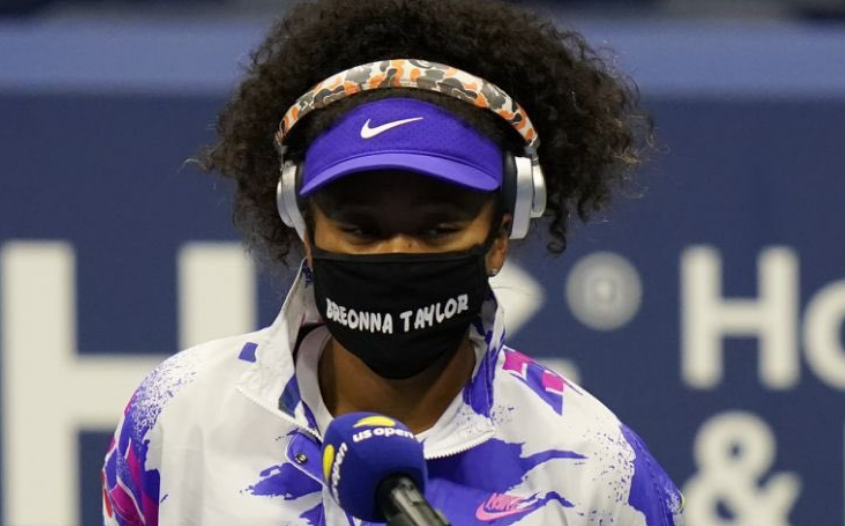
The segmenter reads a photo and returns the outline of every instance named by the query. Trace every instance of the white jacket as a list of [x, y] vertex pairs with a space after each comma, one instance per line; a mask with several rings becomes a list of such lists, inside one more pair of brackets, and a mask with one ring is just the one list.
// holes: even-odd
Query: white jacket
[[[275, 323], [261, 331], [206, 343], [172, 356], [147, 377], [130, 400], [107, 455], [103, 472], [105, 525], [194, 526], [358, 525], [362, 522], [347, 515], [331, 498], [321, 479], [320, 436], [313, 413], [303, 400], [292, 354], [301, 327], [320, 322], [307, 272], [299, 274]], [[491, 296], [470, 331], [478, 356], [473, 376], [457, 399], [422, 441], [430, 475], [425, 495], [456, 526], [489, 524], [550, 525], [680, 526], [681, 495], [638, 437], [589, 393], [524, 355], [503, 345], [502, 313]]]

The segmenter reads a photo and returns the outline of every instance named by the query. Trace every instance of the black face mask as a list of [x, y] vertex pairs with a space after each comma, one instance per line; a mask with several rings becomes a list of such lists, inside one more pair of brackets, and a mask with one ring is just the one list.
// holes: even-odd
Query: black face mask
[[379, 376], [390, 379], [405, 379], [416, 375], [445, 355], [456, 350], [465, 336], [470, 324], [479, 312], [490, 291], [485, 265], [485, 255], [491, 243], [485, 243], [464, 252], [409, 254], [345, 255], [315, 249], [313, 256], [313, 274], [317, 307], [333, 337], [345, 348], [357, 356]]

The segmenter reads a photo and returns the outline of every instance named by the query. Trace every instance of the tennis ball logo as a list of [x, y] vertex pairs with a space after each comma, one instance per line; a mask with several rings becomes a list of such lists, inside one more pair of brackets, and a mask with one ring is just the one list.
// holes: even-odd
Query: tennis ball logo
[[334, 461], [335, 453], [334, 445], [328, 444], [325, 448], [323, 452], [323, 470], [324, 480], [328, 481], [330, 476], [331, 468]]
[[341, 480], [341, 467], [348, 449], [348, 445], [343, 441], [338, 447], [336, 452], [333, 445], [329, 444], [324, 448], [323, 457], [323, 474], [330, 491], [335, 498], [338, 499], [338, 486]]
[[388, 427], [394, 427], [397, 425], [395, 421], [389, 417], [377, 415], [375, 416], [371, 416], [365, 417], [359, 420], [353, 427], [356, 428], [373, 426]]

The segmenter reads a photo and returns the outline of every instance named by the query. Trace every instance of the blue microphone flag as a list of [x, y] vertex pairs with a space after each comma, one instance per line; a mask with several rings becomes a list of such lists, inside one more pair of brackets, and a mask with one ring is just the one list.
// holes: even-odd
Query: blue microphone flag
[[382, 522], [384, 518], [376, 503], [376, 494], [381, 482], [390, 476], [405, 475], [413, 481], [423, 493], [427, 474], [422, 445], [405, 425], [394, 419], [374, 413], [359, 412], [336, 417], [326, 430], [323, 448], [323, 475], [332, 495], [344, 510], [357, 518], [373, 522]]

